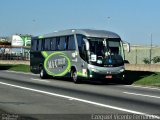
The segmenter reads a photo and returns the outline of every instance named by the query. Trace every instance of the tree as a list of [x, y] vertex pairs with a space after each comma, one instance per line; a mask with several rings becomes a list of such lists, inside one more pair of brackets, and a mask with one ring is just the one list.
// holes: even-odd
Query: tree
[[144, 58], [143, 61], [145, 64], [150, 64], [150, 59], [148, 58]]
[[157, 56], [152, 59], [153, 63], [157, 63], [160, 62], [160, 56]]

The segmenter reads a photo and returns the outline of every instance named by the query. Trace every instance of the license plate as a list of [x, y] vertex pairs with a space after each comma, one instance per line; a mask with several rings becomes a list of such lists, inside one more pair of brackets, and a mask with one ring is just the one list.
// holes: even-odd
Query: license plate
[[106, 78], [108, 79], [112, 79], [112, 76], [111, 75], [107, 75]]

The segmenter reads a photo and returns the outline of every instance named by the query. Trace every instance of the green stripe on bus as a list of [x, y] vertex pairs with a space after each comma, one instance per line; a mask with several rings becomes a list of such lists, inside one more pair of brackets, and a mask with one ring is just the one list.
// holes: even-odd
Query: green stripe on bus
[[43, 51], [42, 54], [44, 58], [47, 58], [48, 56], [47, 52]]
[[45, 37], [43, 36], [38, 36], [39, 39], [43, 39]]
[[87, 77], [87, 75], [80, 72], [77, 72], [77, 75], [80, 76]]

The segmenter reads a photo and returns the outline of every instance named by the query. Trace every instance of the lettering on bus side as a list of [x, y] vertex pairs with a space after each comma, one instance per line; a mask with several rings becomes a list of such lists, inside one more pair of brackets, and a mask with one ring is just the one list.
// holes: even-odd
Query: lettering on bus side
[[59, 58], [61, 59], [49, 60], [48, 63], [48, 68], [51, 69], [59, 67], [62, 67], [66, 65], [66, 59], [64, 58]]
[[57, 53], [54, 53], [50, 55], [45, 59], [44, 66], [46, 71], [49, 75], [58, 76], [63, 76], [68, 73], [71, 65], [70, 60], [65, 54], [60, 52], [55, 52]]

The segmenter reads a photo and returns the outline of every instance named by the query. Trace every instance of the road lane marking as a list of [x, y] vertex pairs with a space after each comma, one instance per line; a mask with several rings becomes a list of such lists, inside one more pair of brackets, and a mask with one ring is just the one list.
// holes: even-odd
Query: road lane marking
[[83, 99], [73, 97], [59, 94], [55, 93], [53, 93], [49, 92], [36, 89], [25, 87], [11, 84], [2, 82], [0, 82], [0, 84], [8, 86], [17, 88], [30, 91], [34, 92], [41, 93], [49, 95], [58, 97], [66, 99], [71, 100], [71, 99], [77, 101], [90, 104], [99, 106], [112, 109], [116, 110], [130, 113], [135, 114], [141, 115], [152, 118], [156, 119], [160, 119], [160, 116], [152, 115], [145, 113], [132, 110], [127, 109], [114, 106], [104, 104], [96, 102]]
[[143, 86], [131, 85], [126, 85], [124, 86], [131, 87], [142, 88], [146, 89], [159, 90], [160, 90], [160, 88], [152, 87], [147, 86]]
[[31, 78], [32, 81], [45, 82], [49, 82], [51, 81], [45, 80], [37, 79]]
[[127, 92], [123, 92], [123, 93], [132, 95], [141, 96], [147, 97], [156, 98], [160, 99], [160, 97], [159, 96], [155, 96], [144, 94], [133, 93]]

